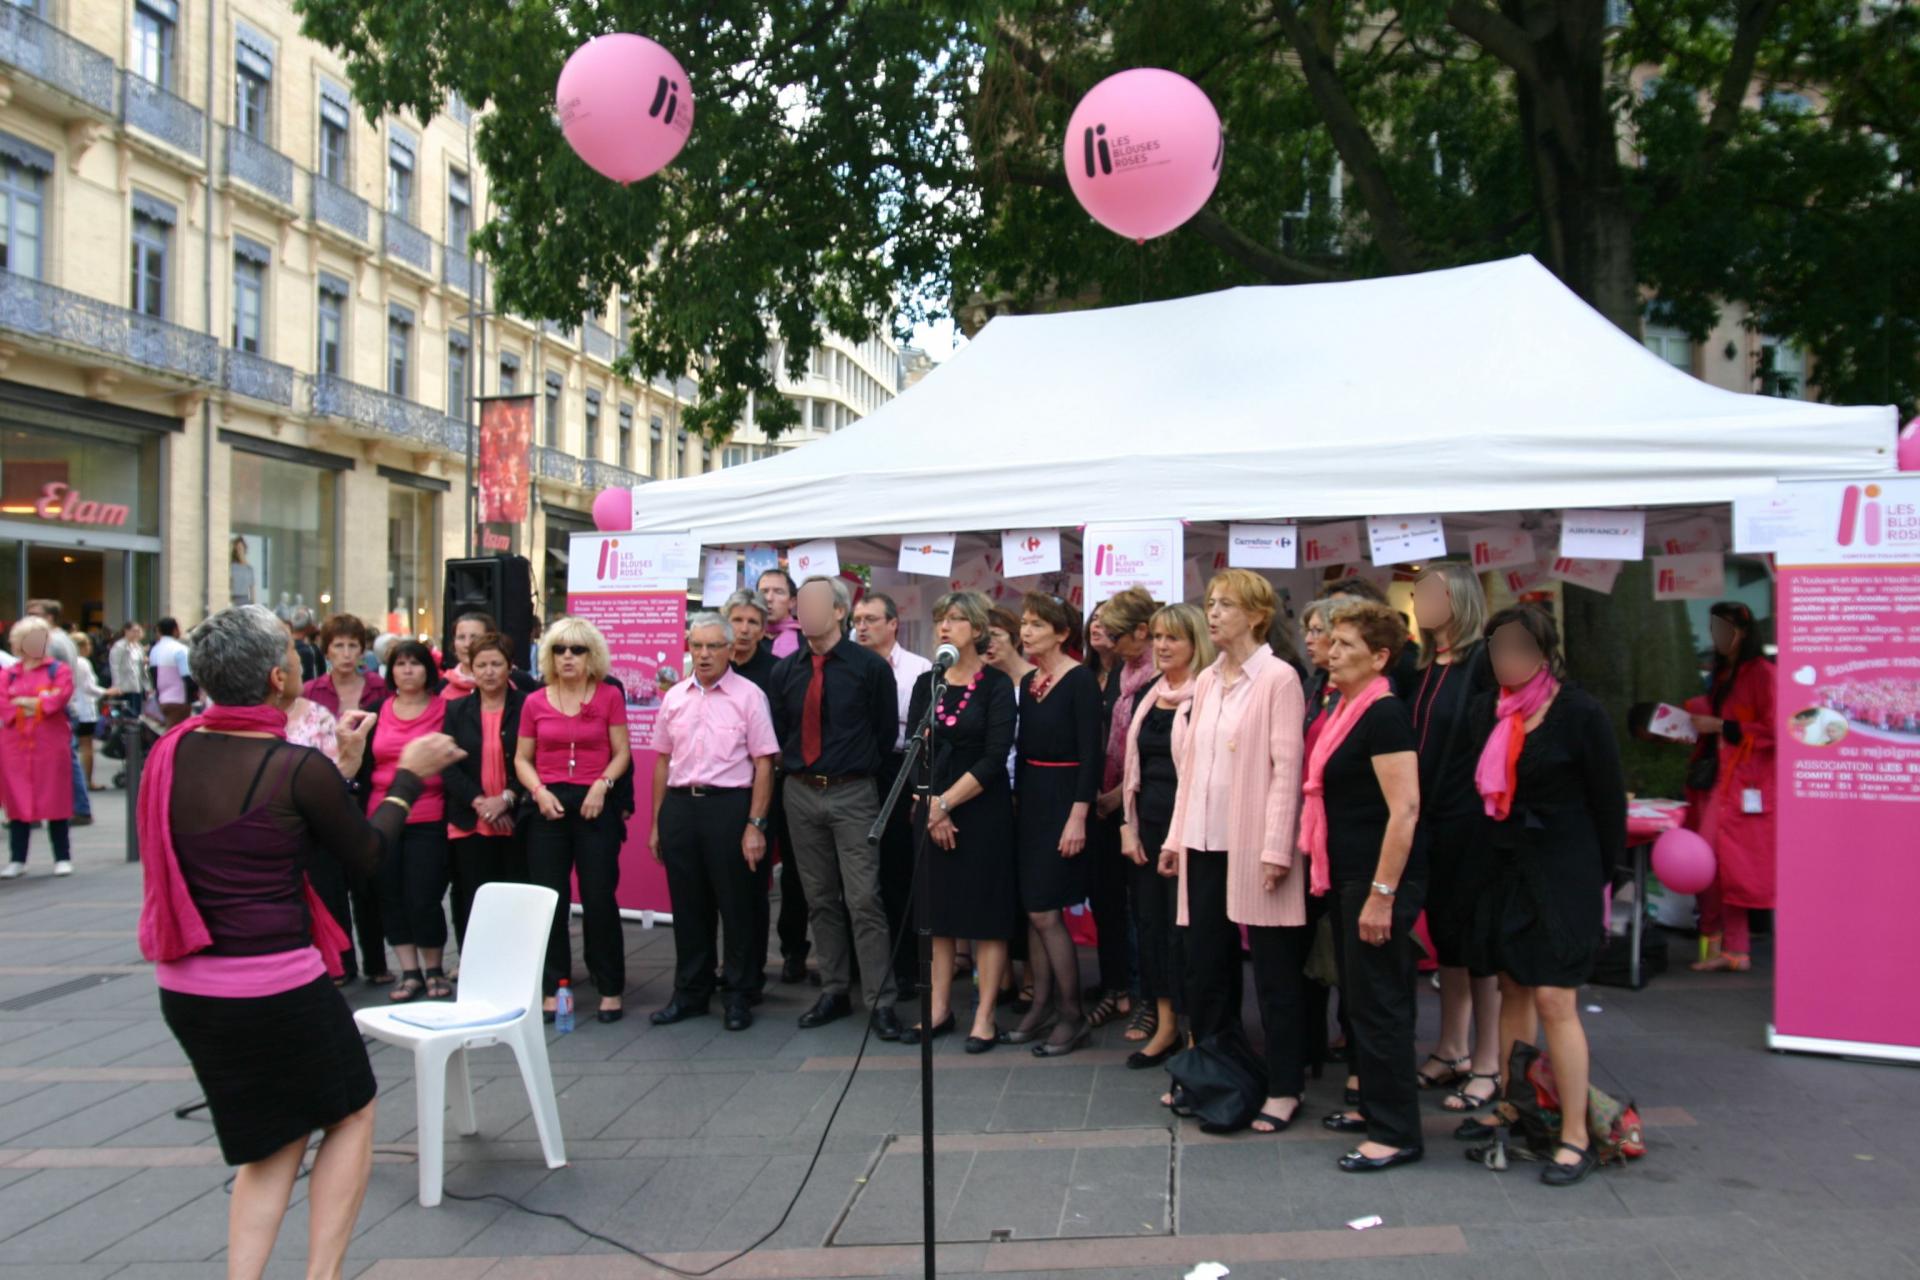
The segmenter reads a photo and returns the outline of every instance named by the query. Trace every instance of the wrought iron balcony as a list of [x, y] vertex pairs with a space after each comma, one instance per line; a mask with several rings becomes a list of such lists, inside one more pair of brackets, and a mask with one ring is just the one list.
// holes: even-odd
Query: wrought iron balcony
[[582, 467], [582, 483], [587, 488], [595, 491], [610, 488], [632, 488], [646, 483], [648, 478], [618, 465], [602, 461], [586, 460]]
[[219, 383], [221, 375], [220, 347], [213, 337], [86, 296], [63, 290], [26, 276], [0, 270], [0, 330], [81, 349], [150, 370], [209, 385]]
[[450, 415], [445, 417], [443, 425], [446, 434], [444, 447], [455, 454], [464, 455], [470, 447], [469, 437], [470, 425]]
[[311, 215], [316, 223], [332, 227], [362, 242], [369, 241], [370, 212], [368, 203], [345, 187], [315, 173], [311, 181]]
[[[450, 427], [461, 425], [439, 411], [403, 398], [331, 375], [319, 375], [311, 379], [311, 411], [314, 415], [342, 419], [417, 445], [450, 448]], [[459, 446], [464, 449], [463, 434]]]
[[384, 213], [383, 246], [387, 255], [430, 275], [432, 267], [432, 240], [426, 233], [412, 224], [404, 216], [388, 211]]
[[200, 161], [205, 161], [204, 114], [190, 103], [131, 71], [122, 71], [121, 118], [122, 123]]
[[223, 384], [227, 390], [253, 399], [288, 407], [294, 404], [295, 372], [292, 368], [237, 349], [225, 349]]
[[19, 71], [109, 118], [114, 113], [115, 67], [111, 57], [74, 38], [25, 9], [10, 3], [0, 7], [0, 63]]
[[614, 357], [614, 339], [611, 333], [596, 323], [588, 320], [585, 325], [585, 347], [587, 354], [610, 363]]
[[536, 446], [534, 450], [536, 473], [541, 477], [575, 485], [582, 484], [582, 460], [559, 449], [547, 446]]
[[263, 142], [231, 126], [225, 126], [226, 174], [230, 180], [237, 179], [285, 205], [292, 206], [294, 198], [294, 166], [291, 160]]
[[486, 267], [479, 260], [453, 244], [446, 244], [442, 251], [442, 279], [445, 284], [476, 298], [484, 295], [487, 283]]
[[577, 345], [577, 338], [574, 326], [564, 325], [560, 322], [552, 320], [545, 320], [543, 324], [544, 333], [570, 345]]

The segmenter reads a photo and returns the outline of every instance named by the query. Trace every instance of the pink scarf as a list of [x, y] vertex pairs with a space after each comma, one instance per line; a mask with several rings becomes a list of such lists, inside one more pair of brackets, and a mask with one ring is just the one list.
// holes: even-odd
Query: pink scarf
[[777, 658], [783, 658], [797, 652], [801, 645], [802, 639], [800, 624], [796, 618], [790, 616], [783, 621], [770, 624], [767, 629], [772, 655]]
[[1310, 890], [1314, 896], [1323, 896], [1330, 887], [1328, 824], [1324, 796], [1325, 785], [1324, 776], [1329, 761], [1370, 706], [1391, 694], [1390, 684], [1384, 676], [1376, 676], [1362, 692], [1351, 698], [1343, 698], [1335, 708], [1320, 718], [1327, 721], [1326, 728], [1318, 737], [1309, 756], [1305, 782], [1298, 848], [1310, 860]]
[[1516, 689], [1503, 687], [1496, 707], [1496, 724], [1481, 754], [1474, 774], [1476, 787], [1484, 799], [1486, 815], [1503, 822], [1509, 815], [1516, 784], [1517, 764], [1526, 736], [1525, 722], [1551, 701], [1561, 686], [1544, 666], [1525, 684]]
[[[212, 732], [267, 733], [284, 740], [288, 729], [285, 713], [268, 705], [245, 707], [210, 706], [205, 714], [188, 720], [166, 733], [149, 752], [141, 781], [136, 818], [144, 872], [143, 902], [138, 929], [139, 950], [148, 961], [165, 964], [207, 949], [213, 942], [181, 873], [171, 831], [170, 801], [175, 773], [175, 756], [182, 736], [203, 729]], [[308, 879], [303, 879], [304, 898], [312, 920], [313, 939], [330, 976], [338, 978], [345, 973], [339, 956], [349, 942], [321, 901]]]
[[1102, 787], [1102, 791], [1110, 791], [1121, 784], [1127, 741], [1135, 710], [1134, 699], [1156, 676], [1151, 652], [1144, 649], [1135, 659], [1124, 664], [1117, 673], [1108, 677], [1119, 681], [1119, 692], [1108, 728]]

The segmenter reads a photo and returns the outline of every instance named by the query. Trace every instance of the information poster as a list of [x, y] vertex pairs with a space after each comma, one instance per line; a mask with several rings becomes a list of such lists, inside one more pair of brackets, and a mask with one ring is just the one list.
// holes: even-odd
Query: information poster
[[1920, 479], [1793, 485], [1789, 506], [1820, 517], [1779, 553], [1776, 718], [1778, 785], [1777, 969], [1772, 1047], [1920, 1061], [1920, 987], [1900, 965], [1888, 963], [1911, 932], [1911, 905], [1920, 894], [1920, 736]]
[[620, 854], [620, 883], [615, 897], [624, 914], [670, 918], [671, 904], [664, 871], [648, 850], [652, 811], [652, 783], [655, 755], [649, 748], [661, 699], [657, 676], [662, 666], [673, 666], [685, 676], [686, 579], [658, 575], [648, 558], [620, 546], [635, 540], [618, 535], [576, 534], [571, 537], [567, 605], [569, 614], [595, 624], [608, 640], [611, 676], [621, 685], [633, 752], [635, 807]]
[[1083, 553], [1088, 559], [1086, 569], [1086, 593], [1082, 602], [1083, 616], [1090, 614], [1092, 606], [1129, 587], [1142, 585], [1157, 602], [1179, 603], [1184, 594], [1183, 526], [1177, 521], [1137, 525], [1089, 524], [1084, 531]]

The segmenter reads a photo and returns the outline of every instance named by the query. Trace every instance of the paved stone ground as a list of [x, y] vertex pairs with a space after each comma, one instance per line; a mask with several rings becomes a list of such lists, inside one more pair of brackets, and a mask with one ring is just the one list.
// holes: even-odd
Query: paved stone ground
[[[1764, 966], [1750, 976], [1666, 975], [1641, 994], [1598, 988], [1583, 996], [1602, 1085], [1638, 1099], [1648, 1120], [1649, 1157], [1569, 1190], [1544, 1189], [1526, 1166], [1498, 1176], [1464, 1162], [1435, 1106], [1427, 1163], [1365, 1178], [1335, 1170], [1344, 1143], [1312, 1122], [1339, 1101], [1335, 1075], [1310, 1086], [1305, 1127], [1278, 1138], [1171, 1131], [1154, 1098], [1164, 1076], [1126, 1071], [1116, 1026], [1089, 1051], [1048, 1064], [1006, 1049], [974, 1059], [942, 1040], [936, 1098], [941, 1270], [952, 1275], [1178, 1277], [1199, 1261], [1222, 1261], [1236, 1278], [1424, 1280], [1517, 1277], [1920, 1277], [1920, 1071], [1770, 1054], [1763, 1048], [1770, 989]], [[170, 1113], [200, 1095], [164, 1025], [134, 942], [139, 873], [125, 863], [120, 797], [102, 797], [100, 823], [80, 833], [77, 876], [56, 881], [40, 845], [29, 878], [0, 885], [0, 1278], [193, 1277], [222, 1275], [227, 1198], [209, 1124]], [[504, 1050], [476, 1055], [480, 1138], [448, 1138], [448, 1191], [508, 1194], [692, 1270], [709, 1265], [773, 1228], [800, 1180], [842, 1089], [860, 1034], [851, 1021], [804, 1033], [793, 1022], [813, 991], [775, 985], [752, 1030], [727, 1035], [716, 1017], [656, 1030], [643, 1015], [667, 996], [671, 935], [629, 927], [631, 1018], [552, 1039], [552, 1062], [572, 1165], [550, 1173], [540, 1160], [526, 1101]], [[805, 1193], [765, 1247], [719, 1274], [730, 1277], [919, 1275], [917, 1051], [876, 1042], [848, 1092]], [[411, 1060], [379, 1049], [379, 1155], [348, 1271], [367, 1280], [591, 1279], [666, 1274], [559, 1224], [492, 1202], [417, 1207]], [[273, 1275], [302, 1275], [304, 1202], [288, 1214]], [[1355, 1233], [1344, 1222], [1379, 1213], [1385, 1226]], [[41, 1003], [31, 998], [70, 981], [77, 989]]]

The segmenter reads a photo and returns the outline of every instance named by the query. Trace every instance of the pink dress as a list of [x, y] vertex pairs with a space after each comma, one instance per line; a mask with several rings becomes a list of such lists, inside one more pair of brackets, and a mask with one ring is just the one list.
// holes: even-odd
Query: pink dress
[[[9, 820], [21, 822], [62, 821], [73, 818], [71, 730], [66, 708], [73, 691], [71, 670], [64, 664], [49, 659], [30, 666], [24, 662], [0, 671], [0, 804]], [[13, 704], [14, 697], [36, 697], [37, 708], [31, 711]]]

